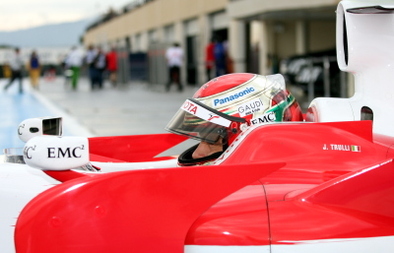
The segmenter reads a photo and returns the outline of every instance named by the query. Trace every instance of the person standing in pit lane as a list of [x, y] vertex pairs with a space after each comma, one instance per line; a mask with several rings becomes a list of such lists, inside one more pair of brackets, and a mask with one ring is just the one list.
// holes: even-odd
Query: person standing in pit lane
[[78, 47], [73, 46], [70, 52], [65, 61], [65, 64], [67, 69], [71, 70], [71, 79], [72, 89], [75, 90], [77, 89], [78, 82], [80, 74], [80, 70], [83, 62], [83, 55], [81, 51], [76, 48]]
[[112, 86], [116, 86], [117, 82], [117, 68], [118, 70], [117, 61], [117, 53], [115, 47], [112, 47], [110, 51], [106, 54], [107, 68], [107, 70], [109, 74], [109, 80], [112, 85]]
[[36, 51], [34, 50], [33, 50], [30, 56], [28, 67], [29, 75], [31, 84], [34, 89], [38, 89], [39, 87], [39, 82], [41, 71], [41, 67], [40, 63], [39, 58]]
[[93, 88], [96, 76], [97, 76], [94, 62], [97, 55], [97, 51], [95, 49], [93, 45], [89, 45], [85, 57], [84, 62], [87, 67], [88, 65], [88, 73], [90, 81], [91, 87], [92, 90]]
[[103, 75], [106, 68], [106, 56], [104, 52], [101, 47], [98, 47], [96, 57], [95, 57], [93, 62], [94, 74], [93, 80], [91, 88], [92, 88], [92, 91], [96, 86], [98, 89], [102, 89], [103, 87]]
[[180, 46], [179, 43], [174, 43], [173, 45], [166, 50], [166, 54], [165, 55], [167, 60], [169, 72], [169, 80], [166, 86], [166, 91], [168, 92], [172, 83], [176, 83], [178, 86], [178, 91], [181, 92], [183, 91], [183, 87], [181, 83], [181, 76], [180, 74], [183, 61], [183, 50]]
[[12, 74], [10, 79], [8, 83], [4, 88], [4, 91], [6, 91], [12, 84], [17, 78], [19, 82], [19, 93], [23, 93], [23, 88], [22, 84], [23, 74], [22, 75], [23, 67], [23, 63], [24, 65], [22, 58], [20, 54], [20, 50], [19, 48], [15, 48], [14, 53], [9, 61], [9, 63], [11, 70]]

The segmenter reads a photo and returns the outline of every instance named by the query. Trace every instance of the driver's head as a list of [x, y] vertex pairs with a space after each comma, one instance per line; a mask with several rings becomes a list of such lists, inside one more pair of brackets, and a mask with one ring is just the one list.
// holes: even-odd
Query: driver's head
[[194, 94], [193, 98], [187, 99], [165, 128], [169, 131], [178, 134], [187, 136], [200, 141], [200, 143], [192, 147], [181, 154], [178, 159], [179, 165], [184, 166], [205, 164], [219, 157], [241, 132], [245, 130], [248, 126], [272, 122], [285, 121], [302, 121], [303, 119], [300, 107], [293, 96], [286, 90], [285, 85], [284, 78], [279, 74], [267, 76], [245, 73], [238, 73], [236, 74], [229, 74], [215, 78], [205, 84]]

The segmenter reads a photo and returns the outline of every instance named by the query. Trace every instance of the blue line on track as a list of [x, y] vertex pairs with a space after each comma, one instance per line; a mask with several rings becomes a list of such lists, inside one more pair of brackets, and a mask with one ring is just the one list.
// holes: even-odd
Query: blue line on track
[[0, 90], [0, 154], [2, 154], [4, 148], [14, 148], [23, 147], [24, 143], [19, 138], [17, 132], [18, 125], [24, 120], [30, 118], [39, 117], [56, 116], [38, 100], [25, 88], [25, 93], [19, 94], [17, 87], [17, 83], [15, 83], [6, 91]]

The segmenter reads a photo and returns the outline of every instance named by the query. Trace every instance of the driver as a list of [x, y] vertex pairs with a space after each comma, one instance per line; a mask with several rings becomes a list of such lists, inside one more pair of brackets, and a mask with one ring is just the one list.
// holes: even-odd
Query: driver
[[221, 76], [213, 79], [202, 86], [192, 97], [186, 100], [178, 111], [167, 125], [166, 130], [176, 134], [188, 136], [190, 138], [201, 141], [200, 143], [184, 151], [178, 158], [178, 164], [181, 166], [202, 165], [211, 163], [222, 154], [241, 132], [245, 131], [250, 126], [266, 123], [284, 121], [303, 121], [302, 111], [299, 105], [291, 94], [286, 90], [284, 78], [280, 74], [265, 76], [247, 73], [237, 73]]

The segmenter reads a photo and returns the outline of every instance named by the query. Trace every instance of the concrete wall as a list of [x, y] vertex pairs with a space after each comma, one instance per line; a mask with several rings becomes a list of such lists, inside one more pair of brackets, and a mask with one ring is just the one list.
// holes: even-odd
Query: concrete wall
[[[148, 3], [127, 13], [113, 19], [87, 32], [84, 37], [84, 44], [86, 45], [90, 44], [114, 42], [123, 39], [128, 36], [132, 36], [138, 34], [143, 34], [149, 31], [161, 28], [175, 23], [179, 23], [189, 19], [198, 17], [224, 9], [227, 3], [227, 0], [201, 0], [197, 1], [189, 0], [157, 0]], [[179, 26], [176, 30], [176, 39], [180, 40], [180, 32]]]

